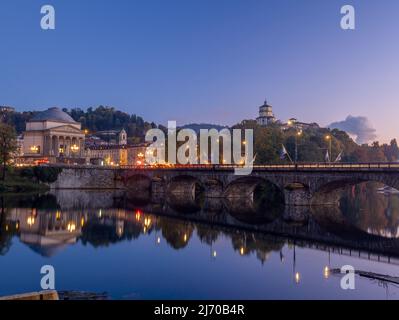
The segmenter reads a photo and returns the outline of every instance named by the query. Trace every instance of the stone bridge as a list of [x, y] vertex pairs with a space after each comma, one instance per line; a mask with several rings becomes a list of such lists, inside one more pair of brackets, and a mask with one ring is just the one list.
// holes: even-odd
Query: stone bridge
[[333, 205], [339, 202], [339, 190], [347, 186], [369, 181], [380, 182], [399, 190], [399, 163], [378, 163], [376, 164], [311, 164], [255, 166], [250, 176], [240, 176], [234, 174], [234, 166], [226, 165], [209, 165], [161, 167], [120, 167], [116, 168], [94, 167], [64, 167], [57, 181], [50, 186], [55, 189], [125, 189], [137, 194], [144, 193], [162, 193], [188, 196], [193, 197], [201, 193], [210, 198], [242, 198], [253, 199], [256, 188], [263, 184], [271, 184], [284, 195], [285, 204], [297, 206], [320, 205]]

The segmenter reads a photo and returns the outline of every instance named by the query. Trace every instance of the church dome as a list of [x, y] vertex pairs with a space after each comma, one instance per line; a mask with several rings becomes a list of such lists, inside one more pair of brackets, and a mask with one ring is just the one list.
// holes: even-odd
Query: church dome
[[54, 107], [44, 111], [43, 111], [35, 115], [30, 121], [38, 122], [47, 121], [52, 121], [68, 123], [76, 123], [76, 121], [69, 115], [65, 112], [58, 108]]

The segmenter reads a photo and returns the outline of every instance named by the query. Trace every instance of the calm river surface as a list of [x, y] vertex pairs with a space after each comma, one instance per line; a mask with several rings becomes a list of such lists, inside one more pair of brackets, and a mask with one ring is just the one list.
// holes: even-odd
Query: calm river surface
[[63, 191], [41, 196], [1, 197], [0, 244], [0, 295], [5, 295], [40, 290], [41, 270], [42, 265], [51, 265], [55, 268], [56, 290], [75, 290], [107, 293], [111, 299], [367, 299], [399, 299], [399, 287], [356, 275], [355, 290], [343, 290], [340, 286], [341, 276], [327, 271], [345, 265], [351, 265], [357, 270], [399, 277], [399, 195], [377, 193], [380, 184], [362, 184], [344, 191], [340, 208], [318, 208], [308, 212], [304, 209], [292, 215], [306, 218], [294, 220], [289, 219], [289, 209], [283, 207], [261, 213], [250, 203], [227, 203], [221, 200], [165, 199], [147, 200], [143, 197], [115, 192]]

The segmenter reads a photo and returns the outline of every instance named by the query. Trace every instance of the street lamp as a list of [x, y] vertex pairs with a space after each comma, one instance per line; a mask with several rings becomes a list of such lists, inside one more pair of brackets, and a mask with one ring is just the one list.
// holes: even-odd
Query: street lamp
[[298, 139], [302, 134], [302, 130], [301, 130], [297, 132], [295, 136], [295, 163], [297, 163], [298, 157]]
[[74, 144], [70, 147], [71, 149], [71, 151], [75, 153], [79, 151], [79, 146], [75, 144]]
[[329, 142], [329, 159], [331, 163], [332, 153], [331, 155], [332, 145], [332, 139], [331, 135], [326, 135], [325, 139]]
[[328, 266], [325, 266], [323, 270], [323, 275], [325, 279], [328, 279], [330, 275], [330, 270]]

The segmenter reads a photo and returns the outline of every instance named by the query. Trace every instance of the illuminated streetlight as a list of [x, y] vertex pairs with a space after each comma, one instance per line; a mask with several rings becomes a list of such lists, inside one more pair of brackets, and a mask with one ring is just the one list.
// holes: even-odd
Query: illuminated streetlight
[[76, 229], [76, 224], [74, 222], [70, 222], [69, 224], [68, 222], [67, 229], [67, 230], [71, 233], [75, 231]]
[[330, 135], [326, 135], [325, 138], [327, 142], [328, 140], [329, 144], [329, 160], [331, 163], [332, 153], [332, 136]]
[[32, 153], [39, 153], [39, 146], [33, 145], [35, 146], [31, 146], [30, 149]]
[[151, 223], [151, 218], [145, 218], [144, 221], [144, 225], [147, 227], [149, 227]]
[[75, 144], [70, 147], [72, 152], [76, 153], [77, 152], [78, 152], [80, 148]]
[[298, 284], [299, 284], [300, 280], [300, 274], [301, 273], [297, 272], [295, 274], [295, 283]]
[[27, 223], [29, 226], [30, 227], [34, 225], [35, 223], [35, 218], [33, 216], [29, 216], [27, 219]]
[[330, 270], [328, 266], [325, 266], [324, 270], [323, 271], [323, 275], [325, 279], [328, 279], [330, 274]]
[[298, 157], [298, 139], [302, 134], [302, 130], [301, 130], [297, 132], [295, 136], [295, 163], [297, 163]]

